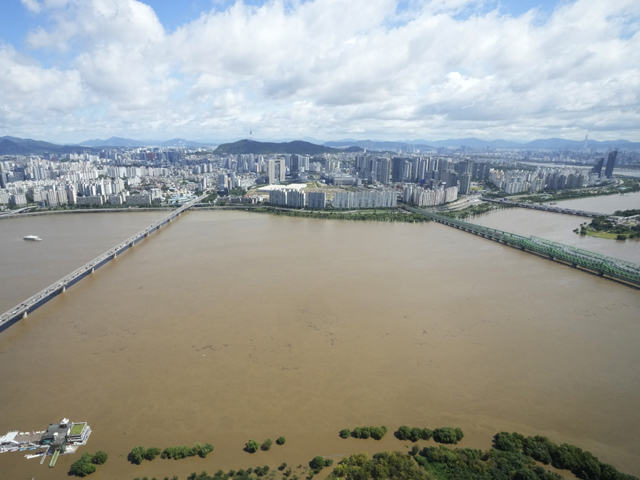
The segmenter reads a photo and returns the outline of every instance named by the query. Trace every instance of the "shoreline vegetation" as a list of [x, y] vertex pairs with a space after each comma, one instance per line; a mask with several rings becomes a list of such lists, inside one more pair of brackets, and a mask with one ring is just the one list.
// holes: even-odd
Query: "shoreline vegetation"
[[271, 207], [259, 207], [249, 210], [252, 212], [282, 216], [323, 219], [330, 220], [369, 221], [386, 222], [421, 223], [429, 222], [430, 219], [421, 215], [410, 213], [404, 213], [397, 209], [381, 210], [359, 210], [352, 212], [346, 212], [321, 210], [282, 210]]
[[163, 451], [156, 447], [151, 447], [147, 449], [141, 446], [134, 447], [126, 458], [133, 464], [140, 465], [144, 460], [153, 461], [158, 455], [163, 459], [172, 459], [176, 460], [189, 457], [198, 456], [204, 458], [215, 449], [209, 442], [203, 445], [199, 443], [195, 443], [193, 447], [184, 446], [168, 447]]
[[514, 205], [502, 205], [489, 202], [488, 202], [468, 207], [458, 210], [448, 211], [441, 211], [435, 212], [440, 215], [460, 220], [485, 214], [496, 210], [516, 208]]
[[538, 203], [544, 203], [565, 200], [611, 195], [632, 193], [640, 191], [640, 180], [634, 177], [622, 177], [622, 184], [610, 185], [599, 187], [556, 191], [552, 190], [548, 191], [543, 191], [536, 194], [524, 194], [520, 193], [514, 194], [507, 194], [501, 190], [485, 194], [485, 196], [493, 198], [512, 197], [517, 197], [518, 201], [530, 201]]
[[[619, 472], [615, 467], [601, 462], [591, 453], [569, 444], [557, 445], [544, 436], [524, 436], [518, 433], [499, 432], [493, 438], [492, 447], [486, 450], [463, 448], [453, 448], [445, 445], [425, 446], [414, 445], [408, 452], [392, 451], [377, 453], [371, 457], [366, 453], [355, 454], [341, 460], [327, 476], [329, 480], [563, 480], [562, 475], [544, 468], [550, 465], [557, 470], [570, 472], [579, 480], [638, 480], [637, 477]], [[228, 471], [219, 470], [211, 476], [205, 471], [190, 474], [185, 480], [303, 480], [310, 480], [324, 469], [333, 465], [333, 460], [322, 456], [316, 456], [307, 463], [288, 468], [285, 462], [275, 469], [268, 466]], [[459, 428], [445, 427], [432, 430], [414, 427], [402, 426], [393, 434], [398, 440], [423, 441], [431, 438], [440, 443], [457, 443], [465, 436]], [[378, 429], [378, 433], [384, 435], [387, 427], [356, 427], [352, 433], [346, 428], [339, 433], [342, 438], [366, 438], [365, 428], [369, 431], [369, 438], [375, 438], [371, 433], [372, 429]], [[155, 477], [137, 477], [132, 480], [160, 480]], [[90, 462], [91, 454], [84, 454], [84, 463]], [[163, 480], [180, 480], [178, 476], [174, 475]], [[360, 436], [354, 435], [359, 430]]]
[[583, 236], [585, 235], [594, 237], [624, 241], [631, 239], [640, 238], [640, 223], [626, 225], [609, 220], [607, 216], [602, 216], [593, 219], [589, 224], [583, 223], [573, 232]]

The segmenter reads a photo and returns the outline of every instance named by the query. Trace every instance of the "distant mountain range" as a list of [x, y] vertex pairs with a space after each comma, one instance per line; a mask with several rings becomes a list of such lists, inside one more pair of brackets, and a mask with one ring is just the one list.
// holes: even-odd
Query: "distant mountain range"
[[335, 148], [342, 148], [354, 146], [369, 150], [388, 151], [410, 151], [418, 149], [422, 151], [430, 150], [434, 150], [437, 148], [424, 143], [395, 142], [387, 141], [378, 141], [366, 140], [362, 141], [345, 139], [346, 140], [326, 142], [322, 145]]
[[250, 140], [241, 140], [236, 142], [223, 144], [218, 146], [214, 153], [221, 154], [273, 154], [277, 153], [294, 154], [305, 154], [312, 155], [325, 153], [354, 152], [358, 152], [363, 150], [358, 146], [352, 146], [345, 149], [341, 149], [325, 146], [303, 141], [297, 141], [277, 143], [267, 142], [261, 142]]
[[[410, 151], [414, 149], [425, 150], [441, 148], [459, 148], [463, 146], [474, 148], [487, 148], [545, 150], [567, 149], [572, 150], [582, 149], [585, 145], [584, 141], [565, 140], [560, 138], [540, 139], [529, 142], [518, 142], [503, 140], [487, 141], [472, 137], [467, 138], [440, 140], [436, 141], [420, 140], [411, 140], [394, 142], [348, 139], [337, 141], [325, 142], [324, 146], [336, 147], [357, 146], [371, 150], [379, 150]], [[603, 141], [587, 140], [587, 148], [605, 149], [610, 147], [633, 150], [640, 150], [640, 142], [631, 142], [627, 140]]]
[[47, 153], [64, 154], [75, 152], [80, 152], [93, 151], [93, 149], [88, 147], [82, 147], [66, 145], [59, 145], [47, 142], [28, 139], [23, 139], [15, 137], [5, 136], [0, 138], [0, 155], [35, 155]]
[[[458, 148], [465, 146], [472, 148], [539, 150], [556, 150], [560, 149], [579, 150], [585, 147], [584, 141], [567, 140], [559, 138], [540, 139], [529, 142], [518, 142], [503, 140], [486, 141], [474, 137], [433, 141], [424, 140], [388, 141], [346, 139], [338, 141], [323, 142], [313, 139], [307, 139], [312, 141], [261, 142], [250, 140], [243, 140], [219, 144], [217, 152], [238, 154], [247, 153], [267, 154], [272, 153], [313, 154], [368, 150], [385, 151], [412, 151], [419, 150], [423, 152], [440, 148]], [[164, 147], [208, 148], [221, 143], [214, 140], [191, 141], [178, 138], [166, 141], [152, 140], [134, 140], [115, 136], [105, 140], [99, 139], [88, 140], [76, 145], [61, 145], [43, 141], [5, 136], [0, 138], [0, 155], [35, 155], [48, 153], [61, 155], [76, 152], [96, 152], [102, 148], [114, 148], [118, 147], [133, 148], [153, 146]], [[588, 140], [585, 146], [602, 150], [612, 147], [621, 149], [640, 150], [640, 143], [621, 139], [616, 141], [602, 141]]]
[[106, 140], [98, 139], [94, 139], [82, 142], [78, 145], [84, 146], [97, 147], [125, 147], [132, 148], [152, 146], [167, 147], [203, 148], [209, 146], [215, 145], [215, 143], [201, 143], [178, 138], [166, 141], [152, 140], [135, 140], [118, 137], [112, 137]]

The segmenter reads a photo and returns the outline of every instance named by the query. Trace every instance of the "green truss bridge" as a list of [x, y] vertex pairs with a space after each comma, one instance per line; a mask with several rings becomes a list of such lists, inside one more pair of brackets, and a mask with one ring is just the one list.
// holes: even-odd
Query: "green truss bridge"
[[437, 222], [525, 251], [537, 254], [553, 260], [603, 276], [617, 280], [640, 288], [640, 266], [633, 263], [573, 247], [532, 236], [526, 237], [498, 230], [469, 223], [437, 214], [426, 209], [409, 206], [403, 207], [412, 212], [426, 216]]

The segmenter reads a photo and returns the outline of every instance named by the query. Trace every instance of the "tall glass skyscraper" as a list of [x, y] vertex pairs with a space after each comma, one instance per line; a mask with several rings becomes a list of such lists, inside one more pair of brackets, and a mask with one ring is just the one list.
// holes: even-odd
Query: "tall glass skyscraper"
[[605, 171], [605, 177], [607, 178], [611, 178], [613, 174], [613, 172], [615, 165], [618, 151], [617, 150], [613, 150], [609, 152], [609, 153]]

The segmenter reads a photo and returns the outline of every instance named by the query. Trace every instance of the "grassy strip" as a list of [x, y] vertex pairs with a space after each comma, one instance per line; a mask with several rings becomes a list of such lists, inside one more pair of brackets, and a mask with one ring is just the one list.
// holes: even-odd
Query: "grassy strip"
[[289, 210], [281, 210], [269, 207], [263, 207], [250, 210], [254, 212], [270, 214], [278, 216], [282, 216], [323, 219], [330, 220], [372, 221], [383, 222], [423, 223], [431, 220], [424, 216], [416, 214], [405, 214], [395, 210], [383, 213], [363, 211], [352, 213], [331, 212], [323, 211]]
[[594, 191], [590, 189], [589, 191], [579, 190], [568, 190], [557, 193], [541, 194], [524, 197], [520, 200], [529, 200], [535, 202], [542, 203], [563, 200], [575, 199], [599, 196], [622, 194], [623, 193], [631, 193], [640, 191], [640, 183], [637, 179], [631, 178], [623, 178], [623, 184], [619, 186], [607, 187]]
[[553, 190], [546, 190], [536, 194], [527, 195], [526, 193], [507, 194], [502, 190], [495, 190], [485, 194], [485, 196], [491, 198], [518, 197], [518, 201], [530, 201], [540, 203], [553, 202], [557, 201], [609, 195], [613, 195], [625, 193], [631, 193], [640, 191], [640, 181], [632, 177], [624, 177], [622, 185], [598, 187], [589, 187], [581, 189], [563, 190], [559, 191]]
[[586, 228], [586, 235], [588, 236], [607, 239], [617, 239], [618, 235], [619, 234], [601, 231], [597, 231], [590, 228]]
[[602, 238], [621, 240], [623, 241], [629, 238], [640, 238], [640, 224], [633, 224], [627, 225], [621, 224], [617, 224], [607, 219], [607, 217], [603, 216], [592, 219], [594, 220], [588, 225], [584, 224], [580, 225], [579, 229], [575, 229], [574, 232], [583, 235]]
[[441, 215], [457, 219], [463, 219], [480, 215], [485, 214], [489, 212], [494, 210], [498, 210], [508, 208], [514, 208], [514, 205], [501, 205], [488, 202], [477, 205], [472, 206], [459, 210], [455, 211], [441, 212], [437, 212]]

